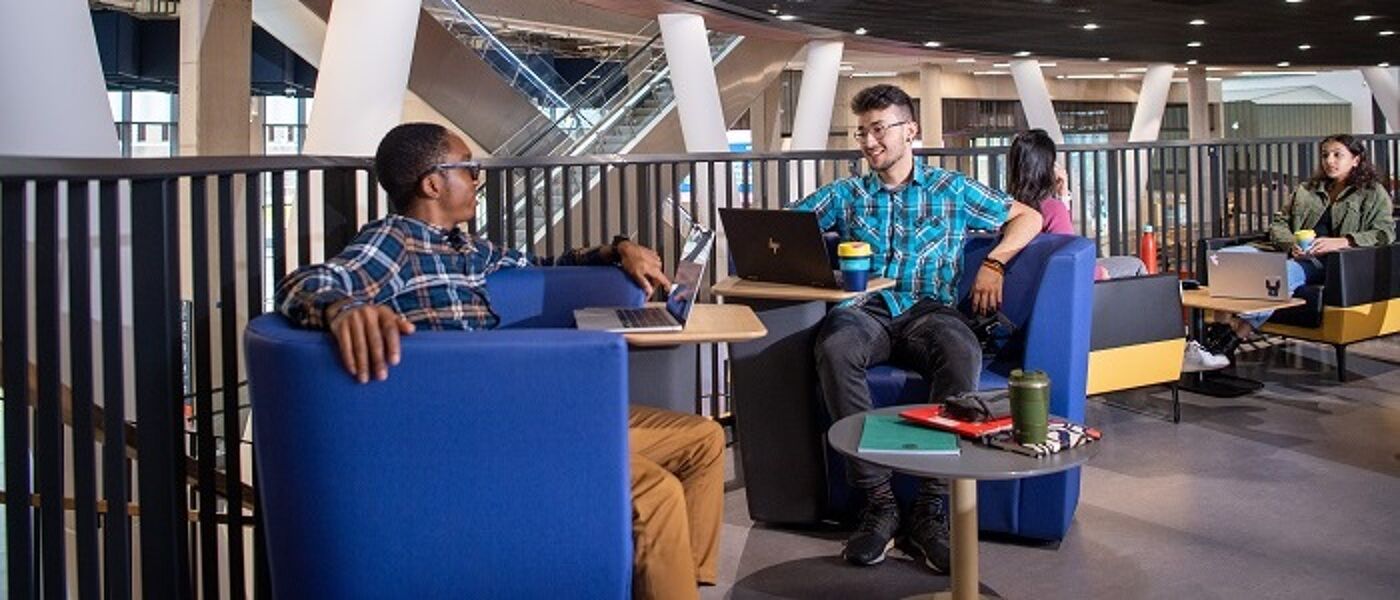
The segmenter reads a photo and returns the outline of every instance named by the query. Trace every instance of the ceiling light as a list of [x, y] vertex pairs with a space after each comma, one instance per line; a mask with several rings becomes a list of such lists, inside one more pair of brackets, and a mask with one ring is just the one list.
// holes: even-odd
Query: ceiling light
[[860, 78], [883, 77], [894, 77], [898, 75], [898, 73], [894, 71], [870, 71], [866, 72], [860, 72], [854, 73], [850, 76]]
[[1099, 25], [1095, 23], [1087, 23], [1081, 27], [1085, 30], [1091, 31], [1099, 29]]
[[1010, 64], [1009, 62], [1004, 62], [1000, 63], [993, 63], [992, 67], [997, 68], [1007, 68], [1011, 65]]
[[1197, 48], [1195, 47], [1200, 47], [1203, 45], [1202, 42], [1196, 41], [1192, 41], [1185, 45], [1188, 47]]
[[928, 41], [924, 43], [924, 47], [932, 48], [936, 48], [942, 46], [941, 42], [935, 41]]
[[797, 19], [798, 17], [794, 15], [788, 14], [780, 14], [776, 17], [782, 21], [792, 21]]
[[1288, 3], [1300, 3], [1303, 1], [1301, 0], [1285, 0], [1287, 4]]
[[1058, 66], [1056, 62], [1042, 62], [1038, 65], [1043, 68], [1054, 68]]
[[1382, 62], [1377, 64], [1377, 66], [1382, 68], [1386, 68], [1390, 67], [1390, 63], [1388, 62]]
[[1202, 26], [1206, 25], [1206, 20], [1198, 18], [1189, 21], [1189, 25], [1196, 26]]
[[1291, 76], [1316, 75], [1317, 71], [1288, 71], [1284, 72], [1274, 71], [1242, 71], [1236, 75], [1243, 77], [1266, 77]]
[[1291, 66], [1291, 63], [1287, 61], [1284, 61], [1277, 63], [1276, 67], [1285, 68]]
[[843, 64], [839, 66], [839, 71], [852, 71], [854, 70], [854, 66], [846, 64]]
[[1208, 82], [1217, 82], [1222, 81], [1222, 77], [1208, 77], [1206, 78]]
[[768, 9], [768, 12], [775, 15], [779, 13], [779, 9], [775, 7]]
[[994, 70], [992, 71], [974, 71], [971, 73], [975, 76], [1003, 76], [1011, 74], [1008, 71]]
[[1353, 18], [1354, 22], [1355, 21], [1363, 22], [1372, 20], [1376, 17], [1372, 15], [1358, 15]]
[[1391, 30], [1385, 30], [1378, 32], [1378, 35], [1383, 36], [1390, 36], [1395, 35], [1395, 31]]
[[1031, 51], [1019, 51], [1014, 54], [1015, 57], [1027, 57], [1031, 55]]
[[1069, 75], [1065, 75], [1057, 76], [1057, 78], [1076, 80], [1104, 80], [1117, 78], [1117, 76], [1113, 74], [1071, 74]]
[[1147, 69], [1144, 67], [1133, 67], [1129, 68], [1125, 68], [1120, 70], [1120, 72], [1127, 73], [1145, 73]]
[[1100, 62], [1107, 62], [1110, 60], [1109, 57], [1099, 57], [1098, 60]]
[[1225, 67], [1211, 66], [1206, 67], [1206, 71], [1210, 72], [1223, 71], [1227, 70]]
[[1309, 50], [1313, 47], [1312, 46], [1308, 44], [1302, 44], [1297, 47], [1298, 49], [1304, 51]]
[[1199, 60], [1195, 59], [1191, 59], [1187, 61], [1186, 62], [1187, 65], [1197, 65]]
[[971, 63], [975, 63], [977, 59], [973, 58], [958, 58], [955, 62], [965, 64]]
[[853, 34], [862, 36], [867, 34], [868, 30], [864, 27], [860, 27], [855, 30]]

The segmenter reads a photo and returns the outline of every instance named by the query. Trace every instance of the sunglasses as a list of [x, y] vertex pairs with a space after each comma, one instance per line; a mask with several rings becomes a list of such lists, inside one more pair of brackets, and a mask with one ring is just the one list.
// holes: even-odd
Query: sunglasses
[[441, 170], [454, 169], [465, 169], [473, 180], [477, 180], [482, 169], [480, 162], [472, 160], [455, 162], [433, 164], [417, 178], [420, 181], [424, 178], [433, 173]]

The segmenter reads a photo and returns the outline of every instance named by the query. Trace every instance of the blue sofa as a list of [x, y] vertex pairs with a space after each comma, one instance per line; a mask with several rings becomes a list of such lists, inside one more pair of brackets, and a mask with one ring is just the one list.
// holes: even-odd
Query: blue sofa
[[[751, 516], [766, 523], [796, 523], [852, 515], [858, 502], [846, 484], [846, 460], [825, 445], [825, 432], [831, 421], [816, 394], [816, 376], [811, 354], [819, 317], [827, 310], [824, 304], [750, 301], [769, 328], [769, 338], [734, 347], [735, 424]], [[1093, 245], [1087, 239], [1061, 235], [1040, 235], [1007, 266], [1002, 310], [1018, 331], [999, 361], [988, 362], [981, 376], [981, 389], [1005, 388], [1009, 371], [1018, 366], [1046, 371], [1051, 376], [1050, 413], [1083, 422], [1093, 301]], [[1012, 481], [985, 481], [979, 484], [979, 516], [982, 530], [1045, 540], [1060, 539], [1070, 527], [1079, 498], [1079, 469], [1063, 473]], [[867, 374], [875, 407], [927, 402], [928, 387], [920, 377], [889, 365], [878, 365]], [[996, 241], [988, 236], [974, 236], [966, 242], [959, 296], [964, 312], [974, 274]], [[897, 480], [896, 491], [908, 495], [910, 479]], [[773, 383], [773, 372], [787, 372], [781, 383]], [[811, 389], [812, 393], [791, 393], [793, 389]]]
[[277, 314], [250, 321], [245, 337], [256, 446], [257, 487], [275, 596], [286, 598], [630, 597], [632, 534], [627, 445], [627, 355], [623, 339], [616, 334], [558, 329], [572, 326], [572, 308], [589, 305], [638, 305], [642, 292], [614, 267], [558, 267], [505, 271], [491, 276], [487, 284], [504, 329], [478, 332], [419, 332], [403, 339], [402, 364], [391, 369], [388, 381], [358, 385], [345, 373], [325, 332], [299, 330]]
[[[1017, 326], [1011, 349], [996, 361], [988, 360], [979, 384], [982, 390], [1005, 389], [1009, 373], [1014, 367], [1045, 370], [1051, 380], [1050, 413], [1083, 423], [1092, 314], [1094, 253], [1093, 244], [1082, 237], [1041, 234], [1007, 265], [1002, 312]], [[980, 530], [1043, 540], [1061, 540], [1070, 526], [1078, 501], [1080, 472], [1077, 468], [1063, 473], [1018, 480], [978, 482]], [[868, 380], [875, 407], [927, 402], [928, 386], [918, 375], [886, 364], [870, 369]], [[960, 308], [970, 314], [968, 296], [976, 271], [997, 240], [986, 235], [967, 240], [959, 292]], [[827, 452], [829, 503], [838, 512], [850, 512], [856, 500], [845, 482], [843, 457]], [[900, 486], [901, 495], [907, 495], [912, 487], [906, 479]], [[823, 431], [830, 421], [824, 414]]]

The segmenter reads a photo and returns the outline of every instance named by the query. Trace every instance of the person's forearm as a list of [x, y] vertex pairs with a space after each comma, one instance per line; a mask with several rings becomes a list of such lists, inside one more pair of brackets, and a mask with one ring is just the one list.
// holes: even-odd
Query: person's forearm
[[989, 252], [988, 256], [1004, 264], [1010, 261], [1021, 250], [1032, 241], [1042, 228], [1043, 219], [1039, 213], [1034, 211], [1027, 211], [1007, 221], [1001, 230], [1003, 234], [1000, 243]]

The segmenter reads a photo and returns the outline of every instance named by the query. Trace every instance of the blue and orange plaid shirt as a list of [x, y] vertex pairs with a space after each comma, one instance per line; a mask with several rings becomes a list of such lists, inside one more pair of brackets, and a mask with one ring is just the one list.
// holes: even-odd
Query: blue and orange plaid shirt
[[1009, 217], [1011, 198], [957, 172], [916, 164], [910, 181], [892, 190], [885, 187], [876, 173], [838, 180], [824, 186], [805, 198], [790, 204], [789, 209], [815, 211], [822, 230], [838, 232], [843, 241], [864, 241], [872, 247], [872, 273], [896, 280], [894, 288], [854, 298], [848, 304], [862, 305], [875, 297], [882, 298], [893, 316], [899, 315], [926, 296], [948, 306], [955, 305], [961, 268], [963, 244], [968, 230], [997, 230]]
[[492, 311], [485, 283], [488, 275], [498, 270], [542, 264], [602, 264], [600, 249], [576, 249], [552, 261], [534, 259], [519, 251], [498, 246], [489, 241], [465, 234], [459, 229], [445, 230], [409, 217], [394, 215], [366, 224], [342, 252], [323, 263], [305, 266], [286, 276], [280, 284], [275, 298], [279, 312], [302, 327], [327, 328], [324, 311], [338, 301], [349, 299], [346, 308], [368, 304], [386, 305], [419, 327], [436, 330], [474, 330], [495, 328], [500, 318]]

